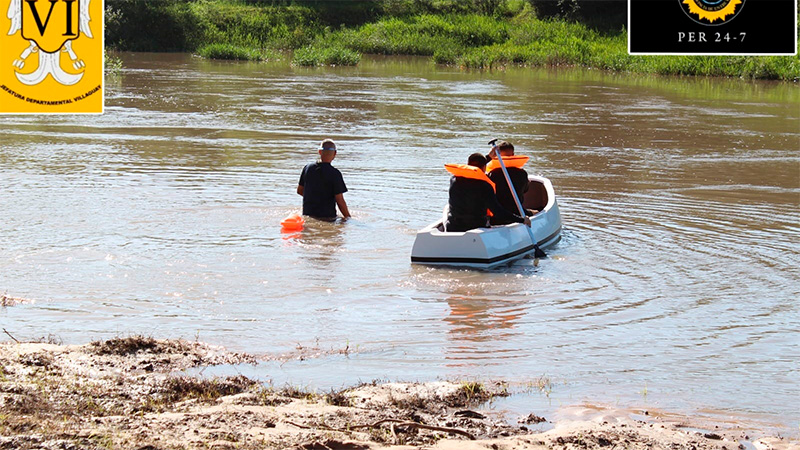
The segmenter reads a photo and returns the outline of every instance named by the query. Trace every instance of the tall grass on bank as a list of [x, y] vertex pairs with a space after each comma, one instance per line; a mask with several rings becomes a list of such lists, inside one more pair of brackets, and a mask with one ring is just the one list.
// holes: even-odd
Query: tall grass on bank
[[283, 49], [299, 48], [310, 44], [319, 32], [319, 12], [309, 7], [300, 5], [276, 6], [266, 3], [225, 0], [188, 1], [184, 0], [119, 0], [106, 3], [106, 41], [112, 48], [131, 51], [196, 51], [205, 45], [222, 43], [241, 47]]
[[541, 20], [528, 14], [522, 14], [509, 20], [469, 14], [458, 16], [446, 16], [418, 15], [402, 19], [389, 18], [354, 29], [345, 29], [330, 37], [328, 41], [367, 53], [429, 55], [435, 63], [461, 66], [465, 68], [486, 69], [509, 66], [568, 66], [592, 68], [621, 72], [736, 77], [751, 79], [773, 79], [793, 81], [800, 79], [800, 58], [796, 56], [653, 56], [629, 55], [627, 51], [627, 34], [624, 29], [616, 32], [601, 32], [579, 23], [551, 19]]
[[773, 79], [795, 81], [800, 79], [800, 59], [796, 56], [634, 56], [627, 54], [627, 34], [624, 28], [607, 26], [595, 28], [573, 21], [555, 18], [541, 19], [533, 5], [537, 0], [379, 0], [368, 2], [257, 2], [242, 0], [119, 0], [106, 3], [107, 43], [115, 49], [142, 51], [191, 51], [210, 58], [263, 60], [266, 50], [294, 50], [293, 65], [357, 65], [362, 53], [430, 56], [435, 63], [478, 69], [487, 69], [508, 66], [574, 66], [621, 72], [737, 77], [751, 79]]
[[424, 14], [405, 18], [389, 18], [365, 25], [357, 29], [342, 29], [332, 37], [349, 47], [362, 52], [376, 54], [434, 55], [437, 50], [446, 49], [456, 50], [498, 44], [506, 41], [509, 37], [506, 24], [494, 18], [475, 14], [461, 15], [441, 15]]
[[257, 49], [223, 43], [216, 43], [202, 46], [196, 52], [201, 56], [208, 59], [234, 60], [255, 61], [262, 61], [277, 60], [281, 58], [277, 52], [263, 49]]

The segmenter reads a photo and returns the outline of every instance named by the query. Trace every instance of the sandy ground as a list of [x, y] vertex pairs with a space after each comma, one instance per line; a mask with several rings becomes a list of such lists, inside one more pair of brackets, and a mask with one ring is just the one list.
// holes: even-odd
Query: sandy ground
[[508, 393], [503, 383], [451, 382], [367, 384], [336, 392], [314, 393], [291, 388], [275, 389], [241, 376], [218, 378], [180, 375], [180, 371], [193, 367], [257, 362], [253, 357], [197, 342], [157, 340], [143, 337], [128, 337], [78, 346], [9, 342], [0, 344], [0, 449], [319, 449], [365, 450], [386, 449], [491, 450], [560, 449], [711, 449], [774, 450], [800, 449], [799, 443], [776, 437], [751, 438], [740, 428], [694, 422], [689, 418], [652, 412], [629, 411], [585, 405], [567, 408], [554, 423], [545, 422], [533, 412], [515, 424], [479, 411], [479, 403]]

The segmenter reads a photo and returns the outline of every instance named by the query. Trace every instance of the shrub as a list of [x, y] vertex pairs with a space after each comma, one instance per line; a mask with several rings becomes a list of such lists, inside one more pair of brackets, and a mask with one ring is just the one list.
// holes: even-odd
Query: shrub
[[627, 0], [530, 0], [539, 18], [557, 18], [569, 20], [581, 21], [594, 28], [613, 31], [618, 30], [627, 23]]
[[[117, 56], [109, 53], [104, 48], [104, 71], [106, 75], [116, 76], [121, 73], [123, 67], [123, 63], [121, 59]], [[3, 306], [5, 306], [5, 301], [6, 297], [3, 297]]]

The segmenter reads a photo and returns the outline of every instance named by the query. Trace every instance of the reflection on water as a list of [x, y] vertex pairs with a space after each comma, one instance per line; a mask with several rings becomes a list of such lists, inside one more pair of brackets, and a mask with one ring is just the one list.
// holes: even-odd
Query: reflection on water
[[[258, 354], [286, 354], [298, 345], [358, 349], [350, 354], [255, 368], [253, 376], [327, 388], [375, 379], [500, 378], [523, 384], [544, 376], [554, 382], [549, 398], [536, 407], [551, 408], [583, 400], [762, 418], [788, 434], [798, 430], [792, 399], [799, 397], [800, 269], [800, 89], [790, 84], [618, 75], [594, 71], [550, 70], [463, 71], [433, 66], [423, 59], [367, 58], [356, 68], [292, 68], [285, 65], [217, 62], [180, 55], [125, 55], [124, 74], [108, 83], [106, 114], [99, 116], [0, 117], [0, 291], [37, 302], [0, 310], [1, 325], [21, 339], [52, 333], [71, 343], [129, 334], [195, 338]], [[504, 137], [531, 159], [528, 172], [546, 174], [555, 186], [565, 225], [563, 239], [537, 267], [530, 259], [499, 270], [480, 272], [410, 266], [409, 255], [415, 232], [439, 217], [447, 196], [448, 176], [442, 164], [462, 161], [493, 137]], [[280, 220], [301, 207], [296, 185], [302, 167], [316, 158], [315, 146], [325, 136], [341, 147], [335, 162], [350, 189], [346, 196], [354, 218], [343, 223], [308, 221], [302, 233], [280, 233]]]
[[342, 224], [338, 222], [327, 222], [309, 218], [306, 223], [303, 231], [296, 234], [296, 238], [294, 241], [299, 247], [301, 257], [311, 263], [309, 266], [315, 270], [323, 271], [327, 269], [333, 269], [339, 260], [339, 254], [344, 242], [342, 235]]
[[520, 319], [526, 312], [523, 302], [500, 302], [489, 299], [469, 297], [450, 297], [446, 300], [450, 308], [450, 314], [443, 320], [449, 324], [453, 343], [453, 354], [463, 350], [470, 354], [483, 342], [495, 343], [499, 341], [510, 340], [521, 333], [514, 330]]

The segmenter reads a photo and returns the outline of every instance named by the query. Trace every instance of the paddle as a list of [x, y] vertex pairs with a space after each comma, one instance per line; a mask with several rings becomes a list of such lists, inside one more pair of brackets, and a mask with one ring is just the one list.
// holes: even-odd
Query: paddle
[[[499, 150], [495, 144], [499, 139], [494, 139], [489, 142], [492, 147], [498, 160], [510, 191], [520, 214], [523, 218], [527, 216], [513, 185]], [[525, 225], [534, 247], [534, 256], [537, 258], [543, 258], [547, 256], [545, 252], [541, 250], [534, 236], [530, 226]]]

